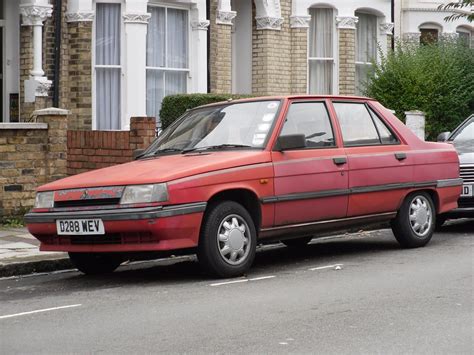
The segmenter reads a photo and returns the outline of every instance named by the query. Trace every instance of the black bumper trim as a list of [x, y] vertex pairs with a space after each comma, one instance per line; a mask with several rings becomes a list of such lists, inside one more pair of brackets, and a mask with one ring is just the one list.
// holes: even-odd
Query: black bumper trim
[[51, 212], [37, 213], [31, 212], [26, 214], [24, 218], [26, 223], [52, 223], [59, 219], [74, 219], [99, 218], [105, 221], [130, 220], [137, 220], [163, 218], [201, 212], [205, 211], [207, 204], [206, 202], [200, 202], [196, 203], [192, 203], [179, 205], [137, 208], [133, 208], [110, 210], [72, 211], [74, 212]]

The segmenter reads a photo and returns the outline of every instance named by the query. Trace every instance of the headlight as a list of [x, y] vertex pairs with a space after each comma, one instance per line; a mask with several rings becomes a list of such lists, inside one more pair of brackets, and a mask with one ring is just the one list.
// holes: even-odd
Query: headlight
[[148, 185], [137, 185], [127, 186], [124, 191], [120, 203], [123, 204], [147, 203], [156, 202], [162, 202], [168, 200], [168, 190], [166, 184], [152, 184]]
[[54, 206], [54, 193], [55, 192], [52, 191], [48, 192], [40, 192], [36, 194], [36, 198], [34, 207], [37, 208], [53, 208]]

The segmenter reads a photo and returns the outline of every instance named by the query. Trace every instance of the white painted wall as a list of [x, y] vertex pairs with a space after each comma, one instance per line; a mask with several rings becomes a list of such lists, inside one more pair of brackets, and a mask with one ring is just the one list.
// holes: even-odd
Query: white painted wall
[[439, 6], [451, 2], [446, 0], [442, 1], [438, 0], [401, 0], [399, 1], [395, 1], [395, 36], [400, 37], [407, 33], [418, 33], [420, 26], [426, 23], [436, 24], [432, 28], [441, 27], [441, 33], [455, 33], [457, 28], [461, 26], [468, 28], [474, 31], [474, 26], [465, 19], [460, 19], [453, 21], [447, 22], [443, 19], [453, 12], [440, 11], [436, 10]]
[[16, 0], [5, 0], [4, 45], [4, 110], [3, 114], [4, 122], [10, 122], [9, 109], [9, 93], [19, 93], [19, 21], [20, 19], [18, 3]]
[[232, 36], [232, 93], [241, 94], [252, 94], [252, 0], [232, 0], [232, 11], [236, 11], [237, 15], [234, 21]]

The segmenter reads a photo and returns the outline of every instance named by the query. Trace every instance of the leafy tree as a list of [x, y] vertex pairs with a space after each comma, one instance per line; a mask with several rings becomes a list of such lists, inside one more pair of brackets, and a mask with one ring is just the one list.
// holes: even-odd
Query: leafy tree
[[474, 112], [474, 57], [474, 50], [467, 47], [460, 42], [443, 41], [422, 46], [401, 42], [397, 43], [395, 50], [382, 59], [379, 64], [374, 63], [375, 70], [370, 75], [365, 87], [365, 95], [378, 99], [385, 107], [395, 110], [395, 114], [401, 119], [405, 119], [404, 111], [420, 110], [426, 113], [426, 129], [429, 139], [435, 138], [440, 132], [450, 130], [457, 126], [465, 117]]
[[453, 21], [460, 18], [466, 18], [470, 22], [474, 22], [474, 13], [472, 9], [474, 5], [474, 0], [458, 0], [460, 1], [451, 2], [447, 4], [441, 5], [437, 8], [440, 10], [456, 10], [463, 9], [471, 12], [454, 13], [446, 17], [445, 16], [445, 21]]

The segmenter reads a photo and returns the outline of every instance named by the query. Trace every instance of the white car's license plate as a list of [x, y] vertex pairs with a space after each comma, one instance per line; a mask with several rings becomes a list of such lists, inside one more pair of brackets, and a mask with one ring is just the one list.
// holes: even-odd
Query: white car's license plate
[[56, 220], [57, 232], [58, 235], [101, 235], [105, 234], [105, 231], [103, 221], [100, 219], [73, 219], [69, 220]]
[[474, 185], [466, 184], [464, 184], [462, 188], [461, 198], [462, 197], [473, 197], [473, 187]]

